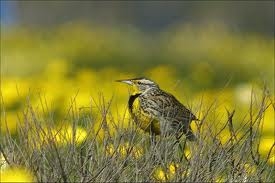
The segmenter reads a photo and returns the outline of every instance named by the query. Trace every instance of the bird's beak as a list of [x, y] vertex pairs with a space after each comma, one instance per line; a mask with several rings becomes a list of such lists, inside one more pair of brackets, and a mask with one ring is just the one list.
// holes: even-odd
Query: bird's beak
[[116, 80], [116, 82], [120, 82], [125, 83], [129, 85], [133, 85], [133, 82], [130, 80]]

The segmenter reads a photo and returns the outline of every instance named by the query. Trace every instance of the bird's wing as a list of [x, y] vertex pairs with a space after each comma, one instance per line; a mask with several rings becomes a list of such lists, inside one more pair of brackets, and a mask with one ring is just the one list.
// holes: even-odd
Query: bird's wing
[[[182, 118], [186, 120], [192, 121], [193, 120], [197, 120], [197, 117], [185, 106], [181, 103], [172, 95], [168, 93], [164, 92], [165, 98], [169, 101], [168, 104], [167, 108], [170, 108], [170, 112], [171, 111], [174, 111], [174, 114], [171, 115], [174, 115], [176, 117]], [[165, 110], [168, 111], [169, 111], [169, 110]]]
[[155, 91], [151, 91], [151, 92], [144, 95], [138, 96], [142, 98], [141, 100], [141, 104], [142, 108], [146, 112], [156, 118], [180, 118], [185, 121], [187, 120], [189, 121], [197, 119], [195, 115], [175, 98], [174, 96], [161, 90], [157, 90]]

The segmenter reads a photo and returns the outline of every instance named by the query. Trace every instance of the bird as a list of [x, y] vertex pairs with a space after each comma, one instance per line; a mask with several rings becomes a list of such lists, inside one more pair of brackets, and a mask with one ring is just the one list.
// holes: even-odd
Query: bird
[[128, 109], [131, 117], [138, 127], [145, 131], [153, 135], [168, 136], [174, 135], [178, 140], [184, 134], [189, 141], [195, 141], [196, 137], [191, 129], [190, 124], [193, 120], [198, 120], [198, 118], [177, 99], [171, 94], [161, 89], [157, 83], [145, 77], [141, 77], [139, 78], [116, 80], [117, 82], [121, 82], [130, 85], [131, 93], [128, 102]]

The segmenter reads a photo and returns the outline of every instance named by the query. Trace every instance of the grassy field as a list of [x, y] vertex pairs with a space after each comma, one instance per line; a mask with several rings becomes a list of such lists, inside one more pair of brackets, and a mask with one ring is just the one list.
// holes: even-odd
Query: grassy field
[[[274, 171], [275, 156], [274, 151], [274, 39], [252, 34], [245, 34], [229, 31], [225, 27], [214, 25], [199, 27], [189, 25], [173, 27], [166, 31], [154, 35], [142, 32], [130, 27], [100, 27], [74, 23], [47, 30], [19, 28], [1, 31], [1, 171], [1, 181], [39, 181], [86, 182], [127, 181], [131, 182], [152, 181], [223, 182], [227, 181], [270, 182], [275, 180]], [[129, 116], [127, 109], [127, 102], [129, 95], [127, 87], [113, 81], [138, 76], [146, 76], [159, 83], [161, 88], [173, 94], [196, 114], [201, 121], [192, 123], [192, 127], [199, 138], [199, 142], [189, 142], [182, 138], [180, 144], [175, 144], [175, 139], [158, 137], [155, 144], [150, 143], [150, 136], [136, 128]]]

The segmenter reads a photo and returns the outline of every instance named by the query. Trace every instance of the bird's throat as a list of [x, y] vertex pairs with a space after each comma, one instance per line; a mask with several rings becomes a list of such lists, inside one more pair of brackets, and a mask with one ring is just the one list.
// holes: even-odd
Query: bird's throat
[[128, 107], [131, 113], [133, 110], [133, 105], [138, 96], [142, 94], [141, 93], [137, 93], [132, 95], [131, 95], [128, 102]]

